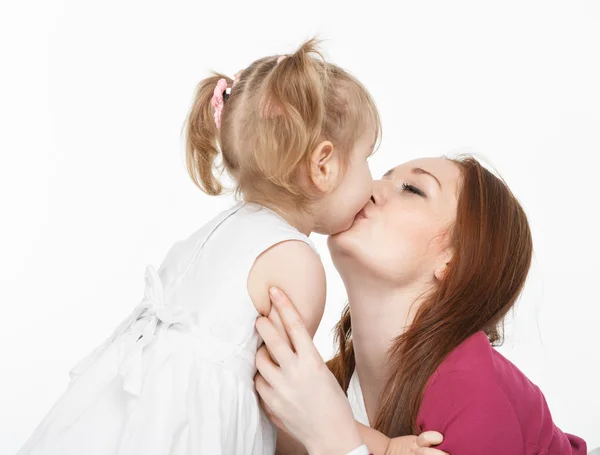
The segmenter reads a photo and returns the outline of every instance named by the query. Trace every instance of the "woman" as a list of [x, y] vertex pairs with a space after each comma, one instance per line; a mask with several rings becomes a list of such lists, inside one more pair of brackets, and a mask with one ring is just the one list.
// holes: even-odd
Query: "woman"
[[490, 346], [499, 340], [503, 318], [513, 306], [524, 285], [532, 258], [532, 241], [526, 215], [506, 185], [473, 159], [422, 159], [401, 165], [388, 172], [375, 186], [373, 198], [357, 216], [352, 228], [329, 239], [332, 258], [346, 286], [350, 302], [338, 326], [339, 353], [328, 363], [331, 373], [326, 369], [292, 307], [275, 298], [296, 353], [284, 343], [264, 317], [257, 320], [257, 327], [277, 363], [272, 362], [264, 349], [257, 355], [257, 389], [275, 423], [300, 441], [310, 453], [346, 453], [363, 442], [335, 380], [348, 394], [357, 421], [369, 424], [389, 438], [436, 429], [445, 438], [437, 448], [451, 454], [532, 455], [586, 454], [586, 443], [578, 437], [563, 433], [555, 426], [542, 393], [516, 367]]

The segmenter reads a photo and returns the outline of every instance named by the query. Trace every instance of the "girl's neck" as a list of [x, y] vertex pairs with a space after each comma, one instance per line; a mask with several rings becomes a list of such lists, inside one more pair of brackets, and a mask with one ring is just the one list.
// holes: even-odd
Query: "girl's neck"
[[264, 201], [246, 201], [249, 203], [254, 203], [262, 206], [270, 210], [275, 213], [289, 224], [308, 237], [313, 230], [314, 225], [314, 221], [309, 213], [304, 211], [295, 210], [289, 207], [283, 207]]

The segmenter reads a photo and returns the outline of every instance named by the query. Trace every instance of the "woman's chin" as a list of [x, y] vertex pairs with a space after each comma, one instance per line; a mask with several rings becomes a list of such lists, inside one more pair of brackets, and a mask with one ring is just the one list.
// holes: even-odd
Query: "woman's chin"
[[353, 229], [356, 223], [362, 220], [364, 221], [365, 219], [364, 215], [360, 214], [353, 217], [349, 217], [339, 224], [333, 231], [336, 234], [332, 234], [329, 236], [337, 236], [345, 233]]
[[365, 219], [364, 217], [356, 217], [349, 228], [337, 234], [329, 236], [328, 241], [328, 246], [333, 255], [334, 252], [345, 253], [349, 253], [356, 248], [359, 242], [359, 238], [360, 225], [364, 223]]
[[356, 223], [349, 229], [341, 233], [328, 238], [328, 247], [334, 265], [340, 275], [344, 281], [362, 276], [366, 272], [365, 267], [369, 268], [367, 266], [370, 253], [364, 234], [358, 225], [363, 223]]

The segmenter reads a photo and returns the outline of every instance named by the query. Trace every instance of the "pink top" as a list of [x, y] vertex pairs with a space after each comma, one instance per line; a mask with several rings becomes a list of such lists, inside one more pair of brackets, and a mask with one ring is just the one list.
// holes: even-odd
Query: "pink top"
[[429, 380], [418, 415], [417, 423], [424, 430], [436, 430], [443, 434], [444, 440], [438, 448], [453, 455], [586, 455], [586, 443], [579, 437], [564, 433], [553, 423], [549, 408], [541, 391], [514, 365], [492, 347], [484, 332], [478, 332], [467, 339], [447, 357]]

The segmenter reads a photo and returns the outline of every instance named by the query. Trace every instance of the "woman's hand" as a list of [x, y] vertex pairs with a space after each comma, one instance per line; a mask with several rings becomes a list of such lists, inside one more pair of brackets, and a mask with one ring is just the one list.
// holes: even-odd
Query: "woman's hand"
[[256, 388], [264, 404], [265, 410], [275, 425], [291, 435], [304, 445], [310, 454], [320, 454], [343, 455], [363, 444], [353, 417], [349, 402], [332, 374], [324, 363], [294, 306], [281, 290], [271, 288], [270, 293], [274, 309], [279, 315], [292, 346], [291, 348], [266, 317], [258, 317], [256, 327], [274, 359], [269, 356], [269, 352], [263, 347], [257, 353], [256, 364], [259, 374], [255, 377]]

